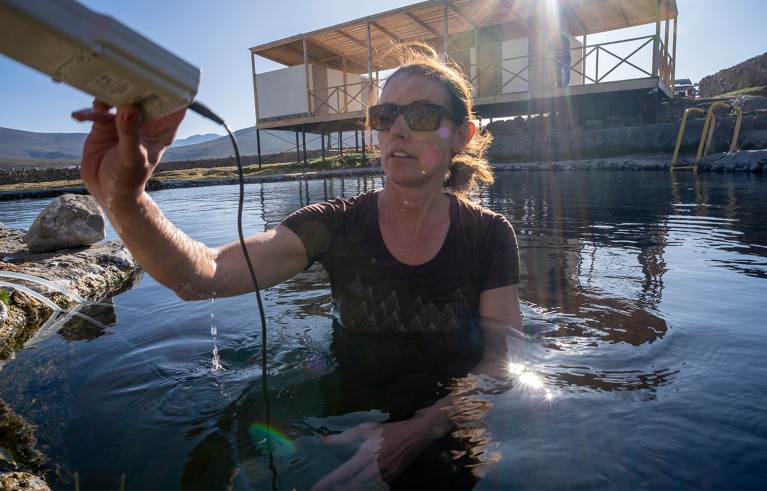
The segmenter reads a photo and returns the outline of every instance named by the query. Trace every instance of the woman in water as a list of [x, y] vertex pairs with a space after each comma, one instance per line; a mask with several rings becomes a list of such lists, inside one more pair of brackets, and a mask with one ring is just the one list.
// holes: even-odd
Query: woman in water
[[[366, 393], [379, 391], [378, 402], [390, 416], [384, 424], [368, 424], [326, 439], [329, 444], [360, 437], [364, 442], [354, 457], [316, 484], [318, 488], [358, 486], [381, 477], [394, 487], [412, 485], [396, 481], [429, 447], [450, 448], [438, 445], [462, 420], [459, 400], [465, 400], [466, 390], [439, 382], [474, 373], [487, 373], [501, 377], [507, 364], [507, 337], [523, 329], [518, 297], [519, 263], [516, 237], [508, 220], [469, 201], [477, 185], [492, 182], [492, 174], [483, 154], [490, 137], [475, 130], [470, 87], [458, 71], [443, 63], [430, 47], [409, 45], [400, 47], [402, 65], [388, 78], [377, 103], [367, 109], [367, 127], [377, 132], [385, 181], [384, 188], [346, 199], [340, 198], [302, 208], [286, 218], [276, 228], [247, 238], [247, 249], [261, 288], [267, 288], [287, 280], [317, 261], [329, 272], [335, 314], [334, 345], [340, 364], [348, 367], [350, 376], [323, 380], [328, 414], [355, 409], [355, 389], [367, 384]], [[147, 273], [186, 300], [244, 294], [254, 289], [239, 242], [213, 248], [194, 240], [170, 223], [146, 191], [146, 184], [185, 115], [183, 111], [144, 123], [139, 108], [128, 105], [112, 109], [96, 101], [93, 108], [72, 113], [77, 120], [94, 122], [84, 148], [81, 175], [89, 191], [101, 205], [117, 233]], [[445, 482], [425, 481], [417, 485], [445, 486]], [[413, 385], [411, 374], [428, 374]], [[454, 481], [453, 486], [470, 487], [472, 482]]]

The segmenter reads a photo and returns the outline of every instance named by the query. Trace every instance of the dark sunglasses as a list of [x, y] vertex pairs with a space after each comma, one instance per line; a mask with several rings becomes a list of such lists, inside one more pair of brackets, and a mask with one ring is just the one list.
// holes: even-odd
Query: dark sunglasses
[[464, 120], [456, 117], [451, 110], [442, 105], [424, 102], [417, 102], [405, 106], [401, 106], [390, 103], [368, 106], [368, 120], [372, 129], [379, 131], [385, 131], [390, 129], [399, 115], [403, 115], [408, 126], [411, 130], [418, 131], [432, 131], [438, 129], [443, 115], [446, 115], [460, 124]]

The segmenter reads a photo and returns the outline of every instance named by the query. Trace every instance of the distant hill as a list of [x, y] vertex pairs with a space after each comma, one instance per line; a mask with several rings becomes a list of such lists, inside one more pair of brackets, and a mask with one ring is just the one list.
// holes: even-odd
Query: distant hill
[[84, 141], [87, 135], [86, 133], [38, 133], [5, 128], [0, 128], [0, 160], [29, 160], [80, 159]]
[[202, 143], [219, 138], [223, 135], [212, 133], [208, 133], [203, 135], [194, 135], [184, 139], [177, 139], [172, 143], [171, 147], [179, 147]]
[[[234, 152], [229, 136], [227, 135], [206, 142], [180, 147], [171, 146], [163, 157], [163, 161], [194, 160], [233, 156]], [[290, 132], [269, 130], [261, 132], [260, 138], [262, 155], [295, 150], [295, 133]], [[234, 132], [241, 155], [257, 155], [257, 140], [255, 127], [249, 127]], [[321, 145], [320, 139], [313, 135], [307, 135], [307, 149], [319, 149]]]
[[[81, 158], [83, 146], [87, 133], [38, 133], [5, 128], [0, 128], [0, 168], [16, 165], [40, 165], [48, 167], [70, 165]], [[163, 157], [163, 161], [180, 161], [228, 157], [235, 154], [229, 137], [212, 134], [194, 136], [174, 142]], [[261, 132], [261, 151], [263, 155], [293, 150], [295, 146], [295, 133], [269, 130]], [[234, 132], [241, 155], [257, 155], [257, 143], [255, 126]], [[307, 149], [319, 149], [321, 144], [315, 135], [307, 135]]]

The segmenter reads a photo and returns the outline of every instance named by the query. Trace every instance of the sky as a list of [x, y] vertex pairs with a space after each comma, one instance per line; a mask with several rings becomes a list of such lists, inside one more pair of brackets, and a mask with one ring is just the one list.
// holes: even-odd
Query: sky
[[[223, 117], [233, 130], [255, 126], [255, 116], [250, 48], [294, 35], [319, 29], [418, 2], [414, 0], [281, 0], [275, 2], [262, 0], [79, 0], [91, 9], [112, 17], [202, 70], [202, 77], [197, 99]], [[763, 27], [767, 14], [767, 0], [677, 0], [678, 12], [676, 78], [690, 78], [694, 82], [767, 51], [767, 30]], [[66, 85], [53, 82], [50, 78], [0, 54], [0, 127], [47, 133], [83, 133], [89, 131], [89, 125], [71, 120], [70, 111], [91, 105], [92, 97]], [[183, 121], [178, 138], [207, 133], [225, 133], [219, 126], [191, 113]], [[281, 67], [267, 60], [256, 58], [257, 73]], [[588, 37], [588, 44], [608, 40], [611, 34]], [[654, 33], [654, 25], [643, 28], [646, 35]]]

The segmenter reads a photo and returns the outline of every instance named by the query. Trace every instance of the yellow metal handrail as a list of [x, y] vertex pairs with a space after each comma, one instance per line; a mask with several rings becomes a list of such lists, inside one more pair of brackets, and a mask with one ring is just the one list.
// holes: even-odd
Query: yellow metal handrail
[[701, 140], [696, 158], [696, 162], [700, 161], [703, 155], [707, 154], [710, 148], [716, 120], [713, 110], [719, 107], [725, 107], [731, 110], [735, 110], [738, 114], [738, 116], [729, 152], [734, 152], [737, 147], [737, 141], [742, 119], [742, 113], [741, 109], [724, 102], [716, 102], [709, 107], [703, 129]]
[[[692, 107], [685, 110], [681, 121], [680, 128], [672, 160], [671, 166], [671, 170], [674, 170], [678, 156], [680, 148], [684, 130], [688, 116], [690, 112], [694, 112], [705, 113], [705, 110], [696, 107]], [[681, 168], [688, 168], [691, 166], [679, 167]]]
[[680, 128], [671, 164], [670, 170], [683, 169], [692, 169], [697, 170], [697, 166], [676, 166], [676, 163], [687, 118], [690, 112], [706, 113], [706, 117], [703, 128], [696, 158], [695, 163], [699, 163], [703, 155], [707, 154], [710, 148], [716, 121], [716, 117], [713, 112], [717, 107], [725, 107], [738, 113], [738, 117], [736, 123], [732, 140], [729, 151], [731, 153], [735, 151], [737, 147], [737, 140], [739, 133], [742, 120], [742, 113], [741, 109], [724, 102], [716, 102], [711, 105], [707, 111], [699, 108], [689, 108], [685, 110], [681, 121]]

